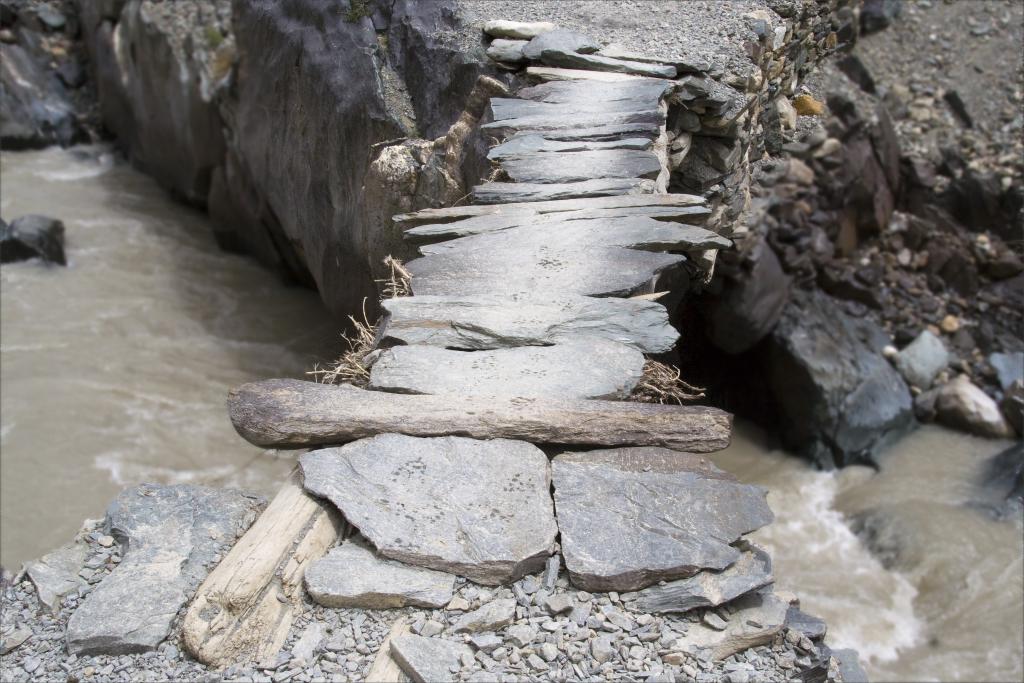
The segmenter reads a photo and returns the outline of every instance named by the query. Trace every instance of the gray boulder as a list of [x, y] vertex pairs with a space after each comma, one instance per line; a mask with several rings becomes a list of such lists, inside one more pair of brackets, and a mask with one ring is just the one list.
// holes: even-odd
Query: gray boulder
[[65, 226], [60, 220], [40, 215], [26, 215], [15, 220], [9, 225], [0, 220], [0, 263], [8, 263], [38, 258], [47, 263], [66, 265], [64, 249]]
[[66, 633], [68, 652], [78, 655], [135, 653], [152, 650], [168, 636], [178, 612], [213, 567], [217, 560], [254, 521], [262, 506], [262, 499], [237, 491], [184, 485], [168, 486], [145, 484], [123, 491], [107, 510], [106, 528], [126, 550], [123, 561], [90, 593], [69, 619]]
[[306, 588], [313, 600], [327, 607], [353, 607], [365, 609], [383, 609], [410, 606], [436, 609], [444, 606], [452, 599], [455, 579], [454, 575], [404, 564], [382, 558], [360, 540], [350, 540], [332, 549], [322, 558], [310, 564], [304, 575]]
[[484, 23], [483, 32], [494, 37], [529, 40], [543, 33], [556, 30], [555, 24], [548, 22], [521, 22], [505, 20], [491, 20]]
[[1024, 352], [1009, 352], [1007, 353], [994, 353], [989, 356], [989, 363], [995, 371], [999, 384], [1004, 391], [1007, 391], [1015, 381], [1024, 382]]
[[58, 144], [65, 146], [88, 140], [88, 135], [80, 124], [74, 107], [60, 81], [47, 70], [43, 55], [37, 55], [28, 45], [0, 43], [0, 146], [4, 149], [18, 149], [35, 148]]
[[648, 587], [639, 592], [622, 595], [622, 599], [630, 604], [631, 609], [648, 613], [683, 613], [700, 607], [714, 607], [730, 601], [744, 594], [771, 584], [773, 579], [770, 555], [751, 544], [736, 562], [721, 571], [704, 570], [691, 577]]
[[913, 423], [913, 406], [909, 389], [896, 371], [880, 354], [887, 338], [877, 326], [866, 320], [856, 320], [844, 314], [833, 300], [820, 292], [795, 292], [769, 339], [766, 360], [768, 377], [779, 415], [779, 429], [786, 447], [803, 453], [826, 468], [870, 461], [879, 448], [911, 427]]
[[839, 669], [844, 683], [868, 683], [869, 680], [867, 675], [860, 663], [859, 654], [855, 649], [834, 649], [831, 654], [839, 661]]
[[935, 398], [936, 419], [947, 426], [990, 438], [1014, 438], [1014, 431], [1001, 412], [996, 402], [971, 382], [967, 376], [961, 375], [939, 388]]
[[497, 397], [622, 399], [627, 397], [642, 377], [645, 360], [643, 354], [634, 347], [598, 338], [566, 338], [551, 346], [533, 346], [469, 352], [444, 349], [430, 346], [399, 346], [385, 351], [372, 367], [369, 388], [403, 393], [450, 394]]
[[587, 36], [580, 33], [564, 29], [555, 29], [541, 34], [531, 39], [523, 50], [523, 54], [525, 58], [536, 61], [541, 59], [545, 50], [549, 50], [568, 53], [581, 53], [586, 54], [596, 52], [601, 49], [601, 45]]
[[948, 364], [950, 360], [950, 355], [941, 339], [926, 329], [922, 331], [914, 341], [898, 353], [895, 359], [895, 364], [900, 373], [909, 384], [924, 389], [930, 388], [935, 378]]
[[744, 534], [770, 523], [773, 517], [765, 499], [765, 490], [741, 483], [700, 455], [649, 447], [616, 449], [561, 454], [551, 462], [556, 506], [564, 560], [574, 585], [586, 590], [637, 590], [661, 581], [690, 577], [704, 569], [723, 570], [741, 558], [742, 552], [732, 545]]
[[501, 584], [542, 569], [554, 546], [556, 528], [550, 495], [549, 464], [543, 452], [532, 444], [502, 439], [483, 441], [459, 437], [418, 438], [395, 434], [384, 434], [335, 448], [308, 452], [299, 458], [306, 490], [331, 501], [384, 556], [410, 564], [461, 575], [483, 584]]
[[513, 63], [524, 61], [523, 48], [527, 45], [527, 41], [519, 40], [495, 39], [489, 46], [486, 51], [487, 56], [495, 61]]
[[438, 638], [431, 638], [415, 635], [403, 635], [391, 640], [391, 655], [405, 673], [416, 683], [436, 683], [455, 679], [453, 671], [458, 671], [461, 667], [460, 661], [463, 656], [473, 657], [472, 649], [467, 645]]

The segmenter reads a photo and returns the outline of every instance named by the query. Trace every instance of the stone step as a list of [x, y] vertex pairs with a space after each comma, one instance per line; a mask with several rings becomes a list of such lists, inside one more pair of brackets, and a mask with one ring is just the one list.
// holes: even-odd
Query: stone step
[[644, 355], [634, 347], [593, 337], [583, 339], [567, 338], [552, 346], [533, 346], [477, 351], [450, 350], [429, 346], [400, 346], [384, 351], [372, 367], [369, 388], [404, 393], [492, 397], [625, 399], [643, 376]]
[[[541, 136], [546, 139], [556, 141], [612, 141], [629, 137], [646, 136], [653, 140], [659, 136], [664, 125], [664, 121], [638, 121], [634, 122], [609, 124], [597, 124], [578, 127], [550, 128], [543, 128], [527, 127], [515, 130], [516, 134], [521, 135]], [[501, 131], [507, 134], [511, 131]]]
[[494, 122], [537, 117], [546, 120], [589, 118], [608, 115], [658, 110], [659, 96], [650, 97], [616, 98], [606, 100], [595, 94], [566, 102], [550, 102], [513, 98], [494, 97], [489, 100]]
[[591, 80], [579, 80], [551, 81], [521, 89], [515, 94], [519, 99], [556, 104], [568, 104], [587, 103], [593, 100], [604, 102], [613, 102], [622, 101], [647, 103], [651, 109], [656, 108], [661, 98], [674, 87], [670, 81], [628, 77], [611, 83], [596, 82]]
[[575, 220], [604, 220], [647, 216], [653, 218], [693, 224], [702, 224], [711, 212], [705, 205], [688, 206], [652, 206], [626, 207], [619, 209], [593, 209], [545, 214], [536, 214], [524, 212], [479, 216], [452, 222], [421, 225], [406, 230], [405, 236], [408, 240], [421, 243], [438, 241], [477, 234], [486, 234], [521, 226], [545, 225], [552, 230], [557, 230], [559, 223]]
[[627, 150], [598, 150], [594, 151], [566, 152], [553, 154], [527, 153], [506, 158], [501, 162], [501, 167], [512, 180], [521, 183], [569, 183], [582, 182], [591, 179], [620, 178], [657, 178], [663, 168], [658, 156], [649, 151]]
[[578, 247], [554, 251], [542, 246], [532, 249], [517, 249], [509, 254], [485, 250], [453, 251], [419, 258], [407, 263], [406, 268], [412, 275], [412, 289], [415, 294], [449, 296], [469, 295], [576, 294], [594, 296], [628, 296], [639, 293], [650, 285], [661, 272], [685, 260], [684, 256], [613, 247]]
[[488, 215], [493, 216], [517, 213], [542, 214], [599, 209], [619, 209], [635, 207], [674, 207], [704, 205], [706, 201], [702, 196], [687, 194], [646, 194], [642, 195], [612, 196], [577, 199], [556, 200], [544, 202], [512, 203], [501, 205], [468, 205], [452, 207], [423, 209], [415, 212], [395, 215], [393, 219], [398, 224], [411, 226], [427, 223], [441, 223]]
[[598, 298], [570, 295], [554, 295], [550, 297], [455, 297], [415, 296], [386, 299], [381, 303], [387, 314], [381, 328], [381, 339], [398, 341], [408, 344], [425, 344], [444, 348], [487, 349], [551, 344], [566, 337], [597, 337], [633, 346], [645, 353], [663, 353], [672, 349], [679, 335], [669, 323], [668, 313], [664, 306], [656, 302], [613, 298]]
[[539, 201], [621, 195], [653, 193], [656, 185], [653, 180], [637, 178], [628, 178], [622, 179], [610, 178], [568, 183], [552, 183], [548, 184], [492, 182], [476, 186], [472, 191], [473, 200], [479, 203], [505, 203]]
[[612, 219], [583, 219], [554, 223], [544, 222], [513, 227], [493, 232], [468, 236], [422, 246], [420, 250], [425, 256], [487, 250], [506, 254], [521, 250], [541, 249], [560, 252], [578, 248], [607, 247], [620, 247], [661, 251], [696, 251], [727, 248], [732, 245], [730, 240], [702, 227], [660, 220], [647, 216], [632, 216]]
[[660, 78], [671, 79], [676, 77], [677, 71], [674, 66], [655, 63], [641, 62], [617, 59], [593, 54], [583, 54], [561, 49], [549, 49], [542, 50], [540, 57], [540, 61], [549, 66], [570, 69], [583, 69], [592, 71], [628, 74]]
[[538, 114], [489, 122], [481, 126], [482, 131], [565, 131], [568, 135], [572, 130], [591, 129], [602, 127], [635, 125], [637, 131], [657, 130], [665, 123], [665, 113], [656, 108], [607, 112], [596, 111], [590, 112], [578, 112], [572, 115], [566, 113]]
[[[656, 80], [655, 77], [640, 76], [635, 74], [572, 68], [561, 68], [545, 66], [529, 66], [526, 70], [527, 76], [542, 81], [576, 81], [580, 80], [604, 82], [608, 83], [641, 80]], [[665, 80], [659, 79], [662, 83]]]
[[502, 143], [492, 148], [488, 153], [488, 160], [497, 161], [526, 154], [539, 153], [578, 152], [617, 149], [650, 150], [653, 146], [654, 142], [650, 138], [642, 137], [605, 141], [580, 140], [574, 141], [565, 141], [551, 140], [539, 135], [516, 135]]
[[543, 568], [554, 547], [557, 532], [550, 495], [550, 474], [547, 456], [533, 444], [505, 439], [481, 440], [459, 437], [418, 438], [397, 434], [383, 434], [338, 447], [304, 453], [299, 460], [307, 491], [331, 501], [381, 555], [402, 562], [462, 576], [487, 585], [506, 583]]
[[228, 398], [229, 415], [237, 432], [248, 441], [262, 447], [297, 448], [340, 443], [390, 431], [419, 437], [458, 434], [480, 439], [505, 438], [534, 442], [606, 446], [653, 445], [694, 452], [713, 452], [729, 445], [732, 415], [711, 407], [663, 405], [630, 402], [583, 400], [482, 399], [451, 396], [407, 395], [363, 390], [347, 385], [329, 385], [290, 379], [277, 379], [245, 384], [231, 391]]
[[551, 463], [563, 556], [574, 585], [589, 591], [627, 591], [641, 589], [659, 582], [689, 577], [704, 569], [722, 571], [740, 559], [743, 553], [732, 545], [743, 535], [770, 523], [773, 517], [765, 499], [766, 491], [760, 487], [742, 484], [702, 456], [657, 448], [627, 448], [559, 454]]

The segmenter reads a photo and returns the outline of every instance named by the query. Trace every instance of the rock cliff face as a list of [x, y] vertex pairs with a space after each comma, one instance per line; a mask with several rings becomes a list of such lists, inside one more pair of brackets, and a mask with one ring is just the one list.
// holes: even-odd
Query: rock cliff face
[[[399, 234], [391, 227], [391, 214], [457, 200], [464, 185], [462, 162], [471, 170], [483, 168], [483, 153], [475, 154], [472, 140], [451, 159], [450, 149], [432, 142], [457, 121], [479, 76], [490, 66], [457, 48], [451, 38], [460, 26], [451, 1], [419, 3], [408, 0], [384, 6], [316, 0], [206, 0], [194, 3], [78, 0], [106, 126], [136, 163], [183, 200], [209, 209], [221, 247], [249, 253], [296, 280], [317, 287], [328, 306], [338, 315], [360, 309], [364, 297], [377, 301], [374, 280], [383, 277], [382, 254], [407, 255]], [[444, 182], [425, 188], [419, 178], [443, 159], [450, 172]]]

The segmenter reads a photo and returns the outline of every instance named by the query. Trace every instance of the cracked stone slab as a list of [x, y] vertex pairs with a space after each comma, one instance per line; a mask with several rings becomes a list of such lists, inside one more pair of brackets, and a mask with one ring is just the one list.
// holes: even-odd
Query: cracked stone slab
[[597, 337], [633, 346], [645, 353], [664, 353], [673, 348], [679, 335], [669, 322], [667, 309], [660, 303], [633, 299], [599, 298], [559, 294], [551, 297], [501, 297], [495, 296], [461, 297], [411, 296], [384, 300], [382, 304], [387, 314], [382, 326], [382, 337], [407, 343], [471, 350], [547, 345], [568, 337]]
[[698, 251], [727, 248], [732, 245], [730, 240], [702, 227], [655, 219], [649, 216], [629, 216], [611, 219], [580, 219], [560, 222], [553, 224], [544, 221], [422, 246], [419, 250], [425, 255], [444, 254], [483, 250], [506, 253], [522, 249], [542, 249], [550, 251], [570, 251], [575, 248], [616, 247], [662, 251]]
[[688, 206], [647, 206], [604, 209], [587, 209], [576, 211], [542, 214], [533, 214], [525, 212], [511, 212], [507, 214], [483, 215], [452, 222], [421, 225], [406, 230], [405, 235], [408, 240], [424, 243], [478, 234], [492, 233], [511, 228], [544, 225], [550, 230], [562, 229], [556, 224], [576, 220], [604, 220], [641, 217], [645, 216], [662, 220], [670, 220], [690, 224], [702, 224], [711, 212], [705, 205]]
[[144, 484], [122, 491], [107, 510], [106, 522], [110, 533], [127, 548], [125, 558], [87, 597], [72, 615], [67, 627], [67, 650], [73, 654], [126, 654], [152, 650], [168, 636], [177, 613], [205, 577], [222, 551], [252, 524], [262, 507], [263, 499], [238, 491], [183, 485], [167, 486]]
[[548, 139], [541, 135], [517, 135], [494, 147], [488, 153], [488, 158], [492, 160], [499, 160], [529, 154], [548, 154], [562, 152], [579, 152], [615, 149], [648, 150], [653, 147], [653, 140], [645, 137], [625, 138], [620, 140], [602, 141], [581, 140], [575, 141], [560, 141]]
[[653, 152], [636, 150], [599, 150], [595, 151], [567, 152], [552, 154], [527, 154], [506, 158], [502, 163], [502, 168], [512, 180], [522, 183], [568, 183], [581, 182], [591, 179], [616, 178], [657, 178], [662, 169], [661, 161]]
[[59, 611], [62, 597], [76, 590], [86, 583], [78, 576], [88, 556], [88, 548], [85, 543], [73, 542], [45, 555], [39, 559], [26, 563], [25, 569], [28, 577], [35, 587], [39, 601], [53, 612]]
[[581, 127], [545, 128], [524, 127], [515, 131], [521, 135], [539, 135], [547, 139], [557, 141], [578, 141], [582, 140], [601, 141], [609, 141], [627, 137], [646, 136], [652, 139], [657, 138], [664, 121], [656, 120], [639, 120], [631, 122], [610, 124], [597, 123]]
[[467, 645], [439, 638], [427, 637], [409, 634], [396, 637], [390, 641], [391, 655], [405, 673], [416, 683], [434, 683], [453, 680], [454, 676], [453, 671], [458, 671], [461, 667], [461, 660], [464, 656], [473, 657], [472, 649]]
[[475, 202], [486, 203], [523, 202], [619, 195], [653, 193], [655, 186], [654, 180], [636, 178], [606, 178], [567, 183], [517, 183], [491, 182], [476, 186], [471, 190]]
[[616, 114], [643, 112], [658, 112], [658, 97], [629, 99], [623, 98], [603, 100], [591, 95], [565, 102], [549, 102], [515, 98], [494, 97], [489, 100], [494, 122], [531, 118], [561, 122], [562, 127], [566, 127], [566, 119], [573, 123], [578, 119], [591, 119], [597, 116]]
[[332, 549], [323, 557], [310, 564], [304, 575], [306, 588], [313, 600], [322, 605], [337, 608], [350, 607], [366, 609], [384, 609], [411, 606], [436, 609], [445, 606], [453, 597], [455, 575], [405, 564], [380, 557], [363, 541], [352, 539]]
[[639, 207], [679, 207], [703, 205], [707, 202], [701, 195], [679, 194], [648, 194], [642, 195], [616, 196], [560, 200], [544, 202], [512, 203], [501, 205], [467, 205], [452, 207], [423, 209], [412, 213], [396, 215], [393, 219], [396, 223], [404, 225], [419, 225], [427, 223], [442, 223], [477, 217], [527, 213], [541, 215], [564, 212], [599, 209], [603, 210]]
[[548, 459], [540, 449], [525, 442], [497, 439], [484, 441], [460, 437], [419, 438], [395, 434], [383, 434], [338, 447], [306, 453], [299, 459], [307, 491], [331, 501], [383, 556], [405, 563], [460, 575], [480, 583], [492, 585], [513, 581], [543, 567], [554, 546], [556, 528], [549, 491], [550, 481]]
[[405, 393], [496, 397], [626, 399], [642, 377], [645, 359], [642, 353], [634, 347], [598, 338], [567, 338], [552, 346], [530, 346], [474, 351], [452, 350], [430, 346], [398, 346], [384, 351], [372, 367], [368, 388]]
[[671, 79], [676, 77], [677, 71], [674, 66], [655, 63], [650, 63], [625, 60], [591, 54], [583, 54], [556, 48], [548, 48], [541, 52], [540, 61], [549, 66], [563, 68], [638, 75], [642, 76]]
[[766, 491], [760, 487], [742, 484], [702, 456], [660, 448], [643, 447], [560, 454], [551, 462], [563, 556], [574, 585], [590, 591], [626, 591], [642, 589], [655, 583], [689, 577], [704, 569], [723, 570], [740, 559], [742, 552], [732, 545], [743, 535], [770, 523], [773, 517], [766, 501]]
[[699, 651], [706, 651], [713, 660], [722, 660], [738, 652], [770, 642], [784, 626], [789, 604], [771, 592], [745, 594], [732, 603], [733, 610], [724, 628], [719, 630], [702, 623], [691, 624], [686, 633], [676, 641], [675, 646], [695, 654]]
[[519, 249], [512, 253], [497, 253], [487, 250], [455, 251], [416, 259], [405, 265], [412, 275], [412, 288], [416, 295], [492, 295], [499, 292], [504, 295], [548, 293], [565, 293], [595, 296], [629, 296], [649, 286], [660, 272], [685, 260], [685, 256], [621, 248], [607, 248], [601, 247], [554, 250], [542, 246], [532, 249]]
[[623, 594], [622, 599], [630, 604], [630, 608], [644, 613], [683, 613], [694, 609], [721, 605], [749, 592], [765, 587], [773, 582], [773, 577], [770, 556], [760, 548], [750, 544], [735, 563], [721, 571], [703, 570], [691, 577], [649, 587], [635, 593]]

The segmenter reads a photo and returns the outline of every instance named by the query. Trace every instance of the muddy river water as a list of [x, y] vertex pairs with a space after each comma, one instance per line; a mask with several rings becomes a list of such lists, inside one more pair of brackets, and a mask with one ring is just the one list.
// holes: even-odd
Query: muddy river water
[[[0, 213], [7, 221], [30, 212], [59, 217], [67, 226], [67, 270], [31, 262], [3, 266], [0, 276], [0, 564], [11, 569], [69, 540], [84, 518], [97, 517], [122, 486], [142, 481], [185, 482], [244, 487], [271, 495], [289, 470], [293, 456], [251, 447], [233, 433], [224, 405], [227, 389], [246, 380], [276, 376], [300, 376], [338, 350], [337, 326], [311, 292], [289, 287], [250, 260], [218, 251], [203, 215], [171, 201], [152, 181], [116, 159], [105, 147], [3, 154], [0, 169]], [[767, 486], [777, 522], [753, 536], [773, 554], [778, 587], [799, 594], [805, 611], [827, 618], [830, 645], [859, 649], [872, 680], [1022, 680], [1024, 676], [1024, 520], [1019, 509], [998, 520], [984, 504], [977, 485], [986, 459], [1007, 445], [927, 427], [902, 440], [885, 455], [880, 473], [858, 467], [827, 474], [772, 448], [757, 430], [740, 424], [732, 446], [713, 460], [742, 479]], [[871, 529], [871, 550], [854, 531]]]

